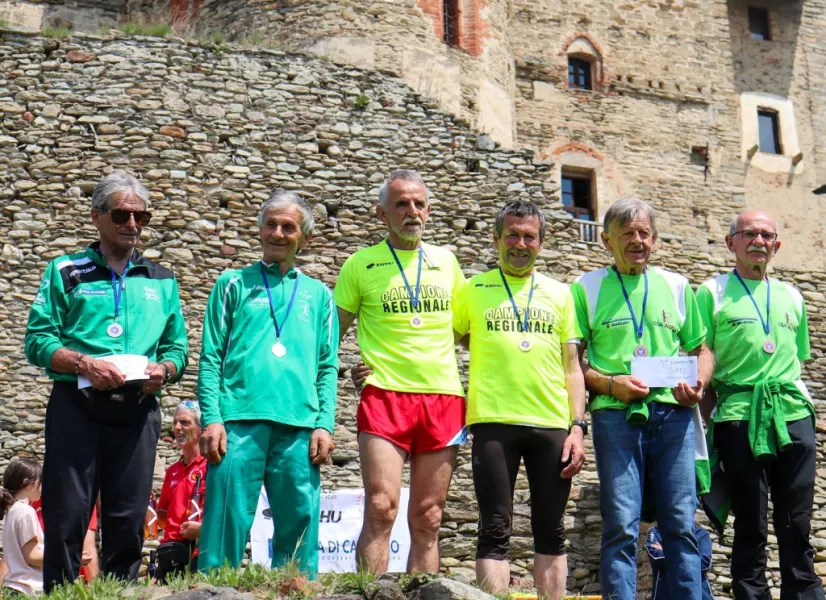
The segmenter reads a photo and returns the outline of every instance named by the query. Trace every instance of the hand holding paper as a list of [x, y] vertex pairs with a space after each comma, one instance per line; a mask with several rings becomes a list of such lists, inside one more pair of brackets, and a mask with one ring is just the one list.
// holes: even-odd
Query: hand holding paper
[[[145, 372], [148, 365], [148, 359], [146, 356], [130, 354], [116, 354], [96, 358], [96, 360], [106, 361], [114, 365], [124, 376], [126, 381], [143, 380], [148, 379], [148, 375]], [[78, 389], [84, 389], [93, 386], [92, 382], [87, 378], [82, 375], [78, 377]]]
[[649, 388], [676, 388], [680, 383], [684, 383], [691, 387], [697, 387], [697, 356], [688, 356], [686, 357], [634, 357], [631, 361], [631, 372], [633, 376], [638, 378], [645, 382]]

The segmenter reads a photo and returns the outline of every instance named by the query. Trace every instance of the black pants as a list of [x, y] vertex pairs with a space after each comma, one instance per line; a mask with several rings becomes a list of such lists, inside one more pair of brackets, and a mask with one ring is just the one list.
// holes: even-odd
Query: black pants
[[93, 405], [72, 383], [55, 382], [46, 412], [45, 447], [42, 488], [42, 511], [44, 522], [45, 550], [43, 571], [44, 588], [47, 593], [56, 585], [76, 579], [79, 571], [83, 544], [92, 510], [99, 492], [101, 497], [102, 572], [123, 579], [136, 579], [141, 560], [144, 518], [151, 490], [156, 448], [160, 430], [160, 414], [155, 397], [141, 395], [138, 400], [115, 405], [115, 421], [126, 424], [113, 424], [106, 404]]
[[571, 479], [561, 479], [560, 474], [565, 466], [560, 459], [567, 432], [561, 429], [552, 429], [495, 423], [471, 425], [473, 437], [472, 452], [472, 469], [474, 486], [480, 513], [480, 521], [476, 559], [507, 560], [513, 517], [513, 496], [520, 463], [524, 457], [530, 492], [532, 530], [535, 553], [556, 556], [565, 554], [565, 531], [563, 518], [571, 487]]
[[748, 442], [748, 421], [723, 422], [715, 425], [715, 444], [730, 482], [732, 509], [735, 516], [731, 569], [734, 599], [739, 600], [770, 600], [770, 594], [766, 579], [766, 549], [768, 530], [768, 499], [770, 491], [773, 505], [773, 522], [779, 548], [781, 579], [781, 600], [824, 600], [822, 581], [814, 574], [812, 546], [809, 541], [813, 502], [816, 465], [816, 445], [814, 428], [811, 418], [788, 423], [788, 430], [794, 444], [770, 461], [756, 461]]

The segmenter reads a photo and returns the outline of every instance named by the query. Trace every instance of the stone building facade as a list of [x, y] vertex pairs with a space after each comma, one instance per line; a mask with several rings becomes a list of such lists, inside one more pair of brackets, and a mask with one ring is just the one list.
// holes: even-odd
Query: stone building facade
[[[22, 344], [26, 316], [47, 260], [80, 247], [95, 237], [88, 219], [88, 196], [97, 178], [113, 169], [133, 170], [151, 187], [155, 217], [144, 235], [145, 253], [178, 272], [194, 363], [185, 378], [163, 401], [167, 410], [182, 398], [193, 398], [203, 309], [212, 284], [223, 269], [246, 265], [260, 257], [254, 229], [257, 208], [275, 186], [302, 190], [313, 203], [318, 225], [314, 241], [301, 258], [301, 268], [332, 286], [343, 260], [356, 248], [381, 239], [381, 228], [372, 217], [377, 187], [390, 167], [404, 166], [422, 170], [436, 196], [428, 241], [453, 248], [469, 276], [496, 263], [489, 242], [495, 212], [506, 199], [528, 198], [544, 206], [552, 231], [540, 260], [540, 270], [565, 281], [608, 262], [595, 240], [598, 219], [613, 199], [632, 193], [654, 203], [662, 214], [657, 262], [686, 274], [695, 284], [731, 266], [721, 241], [732, 215], [746, 207], [763, 206], [779, 216], [785, 245], [776, 274], [797, 284], [808, 301], [814, 358], [805, 375], [815, 397], [822, 398], [826, 381], [826, 286], [819, 237], [821, 215], [814, 189], [824, 183], [824, 70], [826, 0], [765, 3], [772, 42], [748, 38], [748, 4], [739, 1], [679, 0], [651, 3], [467, 0], [453, 6], [462, 23], [448, 32], [457, 49], [442, 41], [445, 3], [421, 0], [314, 2], [295, 0], [227, 2], [204, 0], [200, 13], [204, 20], [242, 33], [260, 25], [284, 44], [319, 54], [320, 58], [263, 49], [240, 50], [153, 39], [127, 40], [86, 36], [59, 43], [11, 32], [0, 33], [0, 321], [0, 469], [15, 453], [42, 456], [42, 430], [49, 382], [23, 359]], [[569, 508], [570, 590], [590, 592], [598, 589], [599, 514], [596, 476], [589, 447], [589, 467], [576, 480]], [[477, 520], [466, 450], [461, 456], [442, 531], [445, 569], [471, 569]], [[360, 486], [354, 430], [355, 396], [347, 372], [357, 358], [352, 336], [342, 344], [341, 396], [333, 464], [324, 468], [325, 487]], [[819, 575], [826, 575], [826, 406], [819, 402], [819, 467], [814, 533]], [[527, 573], [532, 553], [526, 487], [519, 489], [512, 558], [515, 575]], [[782, 154], [751, 152], [758, 129], [751, 116], [759, 109], [777, 114]], [[593, 90], [569, 89], [567, 72], [569, 57], [589, 64]], [[715, 542], [714, 588], [725, 592], [730, 536]], [[588, 181], [591, 219], [573, 219], [562, 200], [580, 196]], [[640, 574], [641, 594], [651, 585], [645, 567]], [[774, 584], [779, 578], [775, 553], [770, 562]], [[162, 442], [160, 453], [168, 462], [175, 454]]]

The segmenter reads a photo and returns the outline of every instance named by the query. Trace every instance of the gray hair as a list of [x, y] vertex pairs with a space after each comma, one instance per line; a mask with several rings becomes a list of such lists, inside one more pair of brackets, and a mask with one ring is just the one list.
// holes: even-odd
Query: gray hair
[[294, 206], [298, 208], [302, 216], [301, 229], [303, 236], [308, 236], [314, 231], [315, 223], [311, 208], [308, 203], [295, 192], [283, 190], [276, 190], [262, 205], [258, 218], [258, 223], [259, 229], [262, 228], [267, 214], [272, 209], [287, 206]]
[[536, 204], [524, 201], [513, 201], [505, 204], [498, 213], [495, 220], [495, 232], [497, 238], [501, 238], [504, 225], [505, 218], [509, 216], [520, 218], [524, 218], [537, 217], [540, 225], [539, 232], [539, 238], [540, 242], [544, 241], [546, 230], [546, 219], [544, 214]]
[[397, 180], [420, 184], [425, 189], [425, 200], [429, 205], [430, 199], [430, 192], [425, 183], [421, 175], [418, 171], [409, 169], [396, 169], [391, 172], [387, 178], [382, 184], [379, 190], [379, 205], [386, 209], [389, 195], [389, 187], [391, 183]]
[[657, 234], [656, 221], [656, 211], [650, 204], [637, 198], [624, 198], [615, 202], [604, 215], [603, 224], [604, 231], [608, 233], [611, 225], [615, 223], [621, 226], [626, 225], [641, 215], [645, 216], [648, 218], [653, 234]]
[[173, 414], [183, 410], [191, 413], [195, 417], [196, 423], [200, 429], [201, 425], [201, 411], [199, 403], [195, 401], [185, 401], [180, 402], [177, 406]]
[[145, 209], [148, 209], [150, 204], [150, 196], [148, 190], [137, 178], [123, 171], [114, 171], [114, 172], [102, 178], [93, 191], [91, 203], [93, 209], [103, 212], [109, 210], [109, 198], [116, 193], [125, 193], [137, 196], [143, 201]]

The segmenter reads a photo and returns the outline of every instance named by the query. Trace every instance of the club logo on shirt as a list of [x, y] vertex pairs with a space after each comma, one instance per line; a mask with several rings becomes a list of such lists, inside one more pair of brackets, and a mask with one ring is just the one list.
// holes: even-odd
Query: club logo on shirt
[[757, 318], [747, 317], [737, 317], [735, 318], [731, 318], [726, 321], [732, 328], [736, 328], [742, 325], [752, 325], [757, 324], [758, 321]]
[[144, 289], [145, 295], [145, 300], [150, 301], [160, 302], [159, 291], [153, 287], [144, 285]]
[[784, 319], [777, 323], [778, 327], [786, 329], [796, 334], [799, 323], [795, 322], [791, 314], [785, 311], [784, 315]]
[[375, 267], [381, 267], [388, 266], [393, 264], [393, 262], [382, 262], [380, 263], [371, 263], [367, 264], [365, 268], [368, 270], [372, 269]]
[[620, 318], [603, 320], [600, 324], [606, 329], [614, 328], [624, 326], [631, 325], [632, 321], [630, 317], [622, 317]]
[[665, 310], [662, 310], [659, 315], [659, 318], [652, 321], [652, 324], [655, 326], [665, 328], [677, 334], [679, 331], [678, 327], [674, 324], [670, 322], [671, 314]]
[[[433, 285], [422, 285], [420, 291], [418, 312], [429, 313], [450, 311], [450, 291], [441, 287]], [[383, 312], [391, 314], [406, 314], [416, 312], [406, 286], [401, 286], [394, 288], [390, 288], [383, 293], [381, 299], [383, 306]]]
[[97, 268], [95, 264], [93, 266], [83, 269], [75, 269], [70, 272], [68, 276], [70, 278], [74, 277], [78, 275], [85, 274], [93, 271]]
[[[485, 312], [487, 331], [504, 332], [525, 332], [524, 322], [525, 316], [525, 307], [519, 307], [519, 315], [515, 314], [512, 306], [502, 306]], [[553, 334], [556, 317], [548, 310], [532, 307], [528, 316], [527, 333]]]

